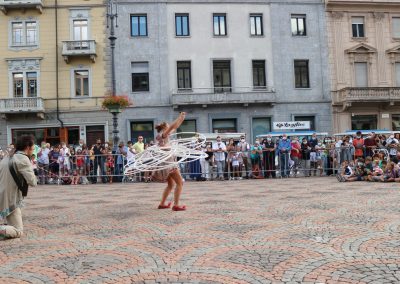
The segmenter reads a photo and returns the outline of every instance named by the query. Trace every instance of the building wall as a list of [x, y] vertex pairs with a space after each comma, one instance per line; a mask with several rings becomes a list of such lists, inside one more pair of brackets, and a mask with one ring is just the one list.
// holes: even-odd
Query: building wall
[[[58, 61], [59, 79], [59, 99], [60, 117], [67, 126], [73, 123], [79, 126], [87, 118], [92, 122], [97, 121], [102, 124], [107, 124], [111, 116], [106, 112], [100, 112], [101, 100], [110, 84], [106, 77], [108, 62], [106, 50], [107, 45], [105, 27], [105, 16], [106, 8], [102, 0], [85, 1], [81, 0], [58, 0], [58, 40], [56, 44], [55, 5], [55, 0], [44, 0], [42, 13], [35, 9], [18, 10], [18, 9], [9, 10], [7, 14], [0, 14], [0, 29], [5, 36], [0, 38], [0, 67], [1, 73], [6, 75], [0, 77], [0, 99], [11, 98], [9, 90], [12, 82], [8, 75], [8, 62], [4, 59], [40, 58], [40, 74], [38, 80], [40, 87], [38, 97], [44, 98], [44, 115], [40, 118], [34, 113], [11, 114], [3, 115], [0, 126], [5, 125], [0, 130], [4, 134], [14, 127], [19, 127], [24, 124], [34, 127], [61, 127], [60, 123], [56, 118], [56, 61]], [[78, 9], [89, 9], [89, 40], [96, 40], [96, 62], [94, 63], [87, 57], [78, 57], [70, 58], [69, 63], [65, 62], [62, 53], [62, 41], [72, 40], [71, 14]], [[17, 49], [8, 47], [11, 40], [11, 20], [28, 20], [30, 19], [38, 20], [38, 39], [39, 43], [37, 47], [30, 49], [23, 48]], [[72, 68], [83, 68], [90, 68], [91, 87], [91, 96], [87, 98], [75, 98], [73, 88], [71, 72]], [[0, 143], [3, 144], [12, 142], [9, 134]], [[56, 59], [56, 48], [59, 52]]]
[[[400, 62], [400, 56], [394, 53], [390, 55], [389, 51], [400, 46], [400, 40], [392, 35], [392, 17], [400, 17], [400, 1], [396, 0], [392, 1], [360, 1], [349, 3], [345, 1], [327, 1], [327, 9], [326, 13], [329, 51], [329, 67], [331, 74], [332, 95], [337, 98], [339, 90], [350, 87], [356, 87], [355, 80], [355, 72], [353, 63], [356, 61], [368, 63], [368, 87], [372, 89], [376, 87], [396, 87], [396, 81], [395, 62]], [[386, 99], [378, 100], [373, 103], [360, 101], [345, 108], [339, 105], [333, 107], [333, 122], [335, 131], [342, 132], [351, 129], [351, 120], [354, 115], [363, 115], [372, 114], [377, 116], [379, 129], [392, 129], [392, 114], [400, 114], [398, 103], [392, 104]], [[365, 38], [352, 38], [352, 16], [364, 16]], [[348, 53], [361, 45], [371, 52], [364, 55], [360, 53]]]

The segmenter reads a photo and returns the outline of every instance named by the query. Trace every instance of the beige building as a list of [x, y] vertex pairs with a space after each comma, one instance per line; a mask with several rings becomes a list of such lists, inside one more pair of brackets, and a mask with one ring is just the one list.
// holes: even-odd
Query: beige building
[[105, 21], [106, 7], [102, 0], [0, 0], [0, 30], [3, 35], [0, 39], [0, 96], [0, 145], [13, 142], [20, 134], [34, 134], [38, 142], [45, 140], [52, 143], [63, 141], [76, 144], [80, 138], [85, 140], [91, 145], [97, 137], [108, 140], [108, 128], [110, 116], [106, 111], [100, 111], [101, 99], [108, 88], [107, 71], [105, 56], [107, 37]]
[[331, 79], [333, 112], [333, 127], [335, 132], [342, 132], [348, 130], [386, 129], [391, 130], [400, 130], [400, 0], [370, 0], [366, 1], [356, 0], [326, 0], [326, 8]]

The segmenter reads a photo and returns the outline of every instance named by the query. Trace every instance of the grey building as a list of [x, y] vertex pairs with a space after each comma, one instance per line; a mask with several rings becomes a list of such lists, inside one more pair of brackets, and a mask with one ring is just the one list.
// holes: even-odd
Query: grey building
[[144, 135], [147, 140], [153, 139], [155, 133], [154, 126], [164, 120], [171, 121], [182, 111], [187, 112], [187, 119], [180, 130], [187, 132], [245, 132], [251, 141], [256, 135], [272, 130], [273, 121], [309, 120], [310, 128], [320, 131], [331, 131], [330, 108], [324, 14], [324, 4], [320, 1], [198, 1], [194, 2], [178, 1], [127, 1], [119, 2], [119, 27], [117, 31], [116, 65], [117, 69], [117, 93], [127, 93], [134, 100], [134, 106], [125, 110], [120, 116], [120, 135], [122, 140], [136, 140], [138, 135]]

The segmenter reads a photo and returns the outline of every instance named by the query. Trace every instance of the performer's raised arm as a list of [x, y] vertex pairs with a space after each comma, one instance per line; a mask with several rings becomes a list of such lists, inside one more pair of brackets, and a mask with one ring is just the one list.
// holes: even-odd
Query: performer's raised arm
[[163, 132], [163, 136], [165, 137], [169, 135], [178, 128], [182, 124], [185, 119], [186, 112], [181, 112], [177, 119], [172, 123], [170, 123], [172, 124], [166, 127], [168, 128], [164, 131]]

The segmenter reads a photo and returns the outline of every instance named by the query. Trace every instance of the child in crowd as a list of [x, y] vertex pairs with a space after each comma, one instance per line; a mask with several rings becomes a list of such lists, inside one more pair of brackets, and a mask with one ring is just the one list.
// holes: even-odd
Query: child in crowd
[[344, 182], [348, 179], [354, 177], [354, 172], [352, 168], [349, 164], [349, 161], [345, 160], [342, 164], [341, 172], [336, 175], [338, 176], [336, 176], [339, 182]]
[[112, 150], [108, 151], [106, 159], [106, 165], [105, 163], [106, 168], [106, 172], [108, 177], [109, 182], [112, 183], [113, 176], [114, 170], [114, 158], [111, 151]]
[[79, 184], [79, 180], [80, 178], [79, 173], [77, 169], [75, 169], [72, 171], [72, 175], [71, 184], [73, 185], [77, 185]]
[[232, 163], [233, 175], [233, 179], [239, 179], [239, 168], [240, 170], [239, 159], [240, 153], [238, 152], [234, 152], [231, 157]]

